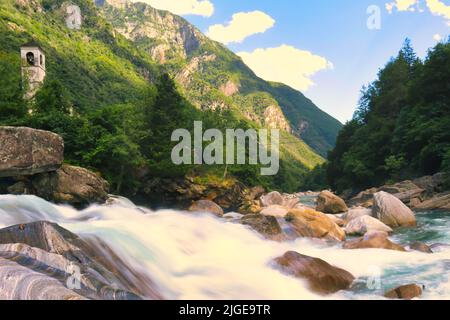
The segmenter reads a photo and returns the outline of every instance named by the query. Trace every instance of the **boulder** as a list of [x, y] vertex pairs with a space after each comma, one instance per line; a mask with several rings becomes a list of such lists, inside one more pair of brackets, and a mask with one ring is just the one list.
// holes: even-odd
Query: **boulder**
[[[421, 189], [412, 181], [410, 180], [406, 180], [390, 185], [385, 185], [379, 188], [378, 191], [384, 191], [391, 194], [399, 194], [408, 191], [416, 191]], [[422, 188], [421, 192], [425, 191]]]
[[108, 192], [109, 186], [106, 181], [94, 173], [84, 168], [67, 165], [64, 165], [55, 172], [45, 174], [41, 174], [33, 177], [32, 184], [36, 195], [50, 201], [58, 203], [67, 203], [75, 206], [86, 205], [92, 203], [102, 203], [106, 201], [108, 197]]
[[244, 203], [236, 210], [241, 214], [245, 215], [246, 214], [253, 214], [260, 213], [262, 209], [259, 203], [259, 201], [252, 201]]
[[421, 296], [423, 291], [422, 287], [417, 285], [418, 284], [410, 284], [408, 285], [400, 286], [385, 293], [384, 297], [391, 299], [399, 299], [410, 300]]
[[272, 216], [265, 216], [261, 214], [249, 214], [244, 216], [240, 220], [242, 224], [250, 227], [268, 239], [275, 240], [282, 240], [283, 236], [282, 230], [276, 218]]
[[375, 193], [382, 191], [386, 192], [395, 196], [410, 208], [415, 207], [425, 200], [428, 199], [437, 193], [443, 191], [443, 183], [445, 175], [444, 173], [438, 173], [434, 175], [422, 177], [414, 180], [406, 180], [390, 185], [385, 185], [379, 188], [373, 188], [362, 191], [356, 196], [352, 198], [348, 201], [348, 204], [354, 206], [356, 205], [365, 207], [372, 206], [372, 198]]
[[346, 223], [347, 223], [356, 218], [363, 216], [370, 216], [372, 213], [372, 209], [361, 207], [357, 207], [355, 208], [351, 208], [343, 217]]
[[299, 205], [300, 201], [300, 199], [296, 198], [293, 198], [289, 199], [285, 199], [284, 204], [285, 207], [288, 208], [294, 208]]
[[212, 201], [206, 200], [198, 200], [200, 201], [195, 201], [189, 208], [188, 210], [192, 212], [204, 212], [211, 213], [219, 217], [223, 217], [224, 213], [223, 209], [218, 205]]
[[250, 189], [245, 189], [243, 193], [242, 200], [242, 201], [237, 210], [237, 212], [238, 212], [245, 215], [246, 214], [251, 214], [258, 213], [261, 211], [261, 207], [259, 199], [265, 192], [264, 188], [260, 186], [257, 186]]
[[301, 209], [291, 209], [285, 218], [287, 222], [291, 224], [299, 236], [304, 237], [318, 238], [332, 240], [343, 241], [345, 238], [345, 232], [325, 214], [306, 207]]
[[28, 187], [26, 182], [22, 181], [19, 181], [14, 184], [8, 187], [7, 186], [7, 191], [9, 194], [18, 195], [28, 194], [29, 192]]
[[363, 215], [354, 219], [347, 223], [345, 230], [346, 234], [351, 235], [363, 235], [371, 231], [377, 231], [389, 233], [393, 231], [392, 229], [380, 221], [372, 217], [367, 215]]
[[386, 192], [382, 191], [374, 194], [374, 205], [372, 209], [372, 216], [378, 219], [387, 225], [394, 228], [397, 227], [408, 226], [408, 227], [416, 225], [416, 219], [414, 213], [400, 200], [394, 196]]
[[70, 270], [79, 269], [81, 286], [75, 293], [91, 299], [123, 300], [138, 299], [142, 296], [154, 299], [162, 298], [154, 289], [154, 282], [147, 276], [137, 271], [120, 258], [101, 240], [87, 237], [83, 239], [56, 224], [44, 221], [30, 223], [11, 226], [0, 230], [0, 257], [7, 260], [14, 261], [27, 268], [46, 274], [66, 284], [66, 278], [70, 276]]
[[418, 178], [413, 180], [413, 183], [419, 187], [425, 190], [425, 196], [429, 197], [435, 194], [442, 192], [444, 188], [444, 183], [446, 179], [446, 174], [442, 172], [435, 174], [431, 176], [426, 176]]
[[325, 215], [329, 218], [336, 224], [340, 227], [343, 227], [345, 225], [345, 221], [341, 218], [336, 215], [331, 214], [327, 214]]
[[266, 191], [264, 187], [260, 186], [255, 186], [248, 190], [247, 194], [247, 198], [250, 200], [255, 200], [260, 198]]
[[407, 251], [403, 247], [390, 241], [387, 234], [385, 232], [373, 231], [367, 233], [362, 237], [354, 240], [346, 241], [343, 245], [343, 249], [366, 249], [371, 248], [392, 250], [401, 251]]
[[412, 250], [427, 253], [433, 253], [432, 249], [427, 245], [423, 243], [419, 242], [414, 242], [408, 247]]
[[281, 268], [284, 273], [306, 280], [311, 290], [312, 290], [320, 294], [330, 294], [342, 290], [348, 289], [354, 281], [354, 276], [347, 271], [331, 265], [321, 259], [303, 255], [293, 251], [289, 251], [282, 256], [275, 259], [275, 261]]
[[335, 195], [329, 191], [322, 191], [319, 195], [317, 199], [317, 205], [316, 210], [325, 213], [335, 214], [340, 213], [347, 212], [348, 208], [344, 201], [339, 197]]
[[270, 216], [279, 217], [284, 218], [287, 214], [289, 211], [289, 209], [283, 206], [277, 205], [272, 205], [262, 209], [260, 213], [263, 215]]
[[394, 196], [400, 200], [405, 204], [410, 207], [412, 207], [422, 202], [422, 194], [423, 194], [425, 190], [423, 189], [417, 188], [419, 189], [416, 189], [405, 191], [398, 193], [394, 193], [393, 196]]
[[430, 249], [434, 252], [439, 252], [443, 250], [450, 250], [450, 244], [442, 243], [435, 243], [431, 245], [430, 244]]
[[414, 207], [415, 210], [442, 210], [449, 211], [450, 209], [450, 193], [444, 193], [436, 195], [434, 197], [419, 204]]
[[351, 206], [357, 206], [368, 207], [372, 205], [373, 194], [377, 192], [379, 190], [376, 188], [370, 188], [359, 193], [354, 197], [349, 200], [348, 203]]
[[0, 244], [9, 244], [18, 243], [25, 244], [31, 247], [40, 249], [50, 253], [59, 255], [71, 261], [77, 261], [86, 265], [93, 264], [93, 260], [86, 252], [88, 248], [87, 244], [79, 237], [73, 233], [63, 228], [56, 224], [45, 221], [36, 222], [11, 226], [0, 230]]
[[284, 203], [284, 199], [282, 195], [278, 192], [276, 191], [274, 191], [262, 196], [261, 196], [260, 200], [263, 207], [267, 207], [273, 205], [283, 205]]
[[61, 166], [64, 156], [64, 143], [62, 138], [58, 135], [51, 132], [22, 127], [0, 127], [0, 177], [10, 177], [30, 175], [57, 170]]

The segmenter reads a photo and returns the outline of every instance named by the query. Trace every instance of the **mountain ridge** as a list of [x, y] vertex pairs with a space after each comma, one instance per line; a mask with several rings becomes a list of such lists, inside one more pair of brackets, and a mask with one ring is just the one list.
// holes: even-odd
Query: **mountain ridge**
[[[146, 4], [138, 2], [134, 3], [128, 0], [101, 0], [96, 2], [102, 13], [112, 24], [115, 30], [123, 35], [149, 54], [154, 61], [164, 65], [170, 73], [174, 75], [190, 100], [201, 109], [232, 108], [243, 111], [243, 116], [262, 125], [279, 128], [303, 140], [320, 155], [325, 156], [334, 146], [336, 138], [342, 124], [319, 108], [302, 93], [286, 85], [266, 81], [260, 78], [234, 53], [218, 42], [211, 40], [198, 29], [183, 18], [166, 11], [155, 9]], [[266, 102], [265, 106], [254, 106], [255, 95]], [[271, 108], [268, 112], [260, 108]], [[265, 117], [269, 114], [269, 120]]]

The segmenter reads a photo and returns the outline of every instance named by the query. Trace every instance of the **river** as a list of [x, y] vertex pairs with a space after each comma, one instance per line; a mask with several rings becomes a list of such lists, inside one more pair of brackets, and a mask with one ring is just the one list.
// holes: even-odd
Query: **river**
[[[399, 285], [417, 283], [426, 286], [422, 299], [450, 299], [450, 248], [442, 245], [432, 254], [417, 252], [402, 252], [378, 249], [342, 250], [339, 244], [331, 245], [304, 238], [286, 242], [267, 241], [246, 227], [233, 221], [204, 214], [194, 214], [171, 210], [152, 211], [142, 207], [137, 207], [125, 199], [121, 199], [111, 206], [95, 205], [80, 211], [68, 206], [56, 205], [34, 196], [0, 195], [0, 228], [17, 224], [43, 220], [54, 222], [82, 237], [97, 236], [109, 245], [119, 257], [153, 280], [160, 294], [167, 299], [312, 299], [325, 298], [312, 293], [303, 281], [280, 273], [270, 261], [290, 250], [320, 258], [353, 274], [357, 279], [351, 290], [327, 296], [326, 299], [382, 299], [383, 292]], [[450, 213], [418, 212], [418, 227], [413, 229], [399, 229], [391, 238], [403, 245], [419, 240], [428, 244], [441, 243], [450, 244]]]

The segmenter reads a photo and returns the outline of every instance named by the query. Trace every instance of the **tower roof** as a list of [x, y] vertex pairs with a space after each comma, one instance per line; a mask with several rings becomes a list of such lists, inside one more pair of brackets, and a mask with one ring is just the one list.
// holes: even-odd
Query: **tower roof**
[[34, 40], [32, 40], [22, 45], [21, 47], [36, 47], [43, 51], [43, 50], [39, 43]]

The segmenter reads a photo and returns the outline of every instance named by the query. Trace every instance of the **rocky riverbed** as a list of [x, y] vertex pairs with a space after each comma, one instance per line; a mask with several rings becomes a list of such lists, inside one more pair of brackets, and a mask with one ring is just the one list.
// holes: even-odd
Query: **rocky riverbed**
[[[0, 155], [0, 299], [329, 299], [450, 299], [450, 279], [448, 273], [450, 262], [450, 215], [448, 194], [442, 188], [442, 174], [370, 189], [355, 195], [349, 194], [340, 197], [329, 191], [286, 194], [267, 192], [260, 187], [250, 189], [238, 183], [226, 189], [215, 189], [212, 197], [204, 187], [198, 189], [193, 181], [185, 184], [185, 189], [173, 185], [164, 192], [182, 195], [185, 210], [153, 210], [135, 205], [126, 198], [108, 195], [108, 184], [96, 174], [86, 169], [63, 164], [63, 141], [52, 133], [26, 128], [2, 127], [0, 131], [2, 145]], [[17, 157], [10, 156], [20, 149]]]
[[[267, 219], [230, 213], [220, 217], [212, 213], [167, 210], [155, 211], [133, 206], [130, 202], [117, 197], [104, 205], [95, 205], [80, 211], [70, 207], [52, 204], [34, 196], [2, 195], [0, 201], [0, 297], [4, 299], [262, 299], [384, 299], [389, 290], [408, 285], [416, 288], [414, 297], [424, 299], [450, 299], [448, 268], [450, 261], [450, 214], [443, 212], [415, 212], [417, 227], [401, 227], [388, 234], [374, 231], [363, 236], [346, 235], [343, 241], [324, 234], [315, 237], [302, 235], [304, 221], [294, 222], [278, 217]], [[355, 249], [346, 247], [355, 241], [367, 243]], [[316, 220], [312, 222], [308, 230], [316, 230]], [[408, 289], [402, 298], [412, 298]], [[80, 287], [73, 286], [79, 279]], [[334, 224], [333, 229], [341, 228]]]

